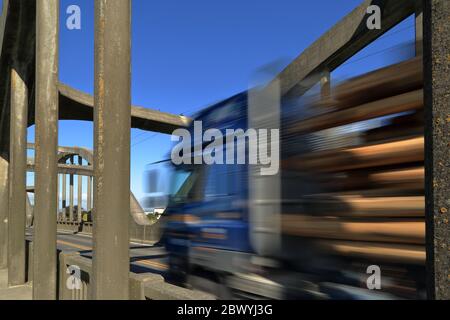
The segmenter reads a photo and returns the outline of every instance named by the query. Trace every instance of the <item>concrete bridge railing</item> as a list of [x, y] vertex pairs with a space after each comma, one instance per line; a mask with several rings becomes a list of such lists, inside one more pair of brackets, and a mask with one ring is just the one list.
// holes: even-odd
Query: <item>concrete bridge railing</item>
[[[94, 229], [91, 217], [94, 207], [92, 189], [94, 171], [92, 166], [93, 160], [93, 153], [90, 149], [75, 147], [58, 147], [58, 170], [57, 203], [57, 226], [58, 230], [74, 232], [80, 232], [92, 234]], [[129, 226], [130, 240], [136, 242], [153, 244], [160, 240], [162, 233], [163, 218], [154, 223], [149, 220], [145, 212], [132, 192], [130, 191], [130, 213]], [[27, 196], [27, 226], [32, 228], [34, 219], [34, 210]], [[27, 163], [27, 169], [30, 173], [35, 171], [34, 159], [30, 158]], [[83, 201], [83, 178], [87, 178], [86, 202]], [[34, 144], [28, 143], [27, 149], [32, 150], [36, 149]], [[27, 187], [27, 193], [35, 193], [34, 187]], [[78, 179], [77, 190], [74, 189], [74, 181], [76, 177]], [[85, 221], [83, 215], [89, 216], [89, 221]], [[75, 193], [77, 201], [75, 206]], [[67, 198], [67, 191], [69, 191], [69, 195]]]
[[[92, 298], [92, 260], [84, 257], [77, 253], [67, 253], [61, 252], [59, 255], [59, 300], [87, 300]], [[166, 283], [161, 275], [155, 274], [141, 274], [129, 273], [129, 289], [130, 299], [135, 300], [171, 300], [175, 299], [190, 300], [214, 300], [214, 297], [208, 294], [183, 288]], [[72, 277], [74, 273], [78, 273], [76, 277]]]

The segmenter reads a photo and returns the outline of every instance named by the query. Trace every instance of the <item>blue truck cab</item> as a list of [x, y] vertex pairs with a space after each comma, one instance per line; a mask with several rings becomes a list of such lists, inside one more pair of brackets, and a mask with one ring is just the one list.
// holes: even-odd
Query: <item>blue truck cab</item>
[[[249, 238], [248, 199], [248, 164], [187, 164], [173, 165], [173, 183], [176, 187], [177, 193], [171, 197], [170, 204], [165, 213], [167, 221], [165, 225], [164, 242], [170, 258], [170, 270], [175, 277], [178, 273], [181, 277], [194, 269], [204, 269], [234, 272], [242, 267], [241, 261], [254, 252]], [[247, 129], [247, 93], [241, 93], [202, 111], [195, 117], [195, 121], [202, 121], [203, 131], [212, 128], [220, 130], [226, 136], [226, 129]], [[188, 130], [194, 135], [193, 126]]]

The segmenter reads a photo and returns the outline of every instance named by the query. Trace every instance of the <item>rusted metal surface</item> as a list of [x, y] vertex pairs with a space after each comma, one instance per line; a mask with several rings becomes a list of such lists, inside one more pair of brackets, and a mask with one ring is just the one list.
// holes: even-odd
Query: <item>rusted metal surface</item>
[[449, 223], [450, 217], [450, 154], [449, 150], [450, 98], [450, 2], [445, 0], [424, 1], [424, 36], [425, 104], [426, 120], [425, 139], [426, 159], [425, 157], [426, 187], [427, 237], [427, 258], [429, 294], [429, 298], [444, 299], [450, 299], [450, 227]]
[[95, 78], [94, 139], [94, 168], [95, 172], [94, 181], [94, 233], [93, 282], [92, 299], [109, 299], [120, 300], [129, 298], [129, 232], [128, 228], [130, 216], [130, 138], [131, 116], [131, 75], [130, 71], [131, 47], [131, 0], [96, 0], [95, 5]]
[[36, 189], [35, 198], [34, 258], [33, 271], [33, 298], [39, 300], [45, 299], [50, 300], [56, 299], [57, 278], [56, 273], [57, 256], [56, 245], [56, 223], [57, 165], [58, 127], [58, 92], [57, 88], [58, 76], [59, 0], [43, 0], [37, 2], [36, 17], [37, 22], [36, 39], [36, 161], [35, 184]]
[[26, 186], [26, 166], [27, 158], [26, 154], [27, 136], [27, 120], [28, 98], [28, 90], [24, 81], [21, 79], [16, 70], [11, 69], [11, 109], [10, 132], [11, 141], [10, 146], [9, 187], [9, 214], [8, 253], [8, 284], [11, 286], [23, 285], [25, 282], [25, 238], [26, 216], [26, 203], [27, 199]]

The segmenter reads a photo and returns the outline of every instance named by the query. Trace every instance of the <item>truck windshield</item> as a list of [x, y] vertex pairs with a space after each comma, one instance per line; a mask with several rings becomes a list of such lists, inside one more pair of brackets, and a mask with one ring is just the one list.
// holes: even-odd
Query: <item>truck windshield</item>
[[185, 183], [192, 173], [191, 171], [180, 170], [176, 170], [173, 175], [172, 179], [172, 183], [171, 187], [170, 194], [174, 196], [175, 195], [179, 192], [181, 188]]
[[171, 196], [171, 200], [175, 202], [185, 202], [188, 200], [193, 200], [195, 197], [196, 182], [198, 179], [199, 173], [198, 169], [187, 170], [185, 169], [177, 168], [173, 173], [172, 177], [171, 190], [170, 194]]

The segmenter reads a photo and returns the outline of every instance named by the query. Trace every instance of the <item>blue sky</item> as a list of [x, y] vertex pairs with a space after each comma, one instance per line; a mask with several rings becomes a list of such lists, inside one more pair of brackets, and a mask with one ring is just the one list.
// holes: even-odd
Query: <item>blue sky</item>
[[[132, 0], [132, 103], [173, 113], [190, 115], [208, 104], [246, 89], [253, 74], [258, 68], [276, 60], [281, 61], [282, 67], [286, 65], [337, 22], [357, 6], [363, 0], [314, 0], [136, 0]], [[93, 92], [94, 63], [93, 48], [94, 35], [93, 0], [61, 0], [60, 47], [60, 81], [89, 93]], [[343, 79], [393, 62], [392, 47], [414, 38], [413, 19], [409, 18], [379, 41], [371, 45], [333, 73], [334, 78]], [[141, 177], [146, 164], [166, 158], [171, 145], [170, 136], [132, 130], [131, 188], [139, 199], [142, 195]], [[93, 123], [72, 121], [60, 121], [59, 145], [93, 147]], [[81, 30], [70, 30], [66, 29], [67, 7], [74, 4], [81, 8]], [[34, 128], [29, 128], [29, 140], [34, 141]]]

